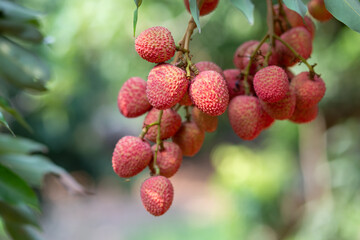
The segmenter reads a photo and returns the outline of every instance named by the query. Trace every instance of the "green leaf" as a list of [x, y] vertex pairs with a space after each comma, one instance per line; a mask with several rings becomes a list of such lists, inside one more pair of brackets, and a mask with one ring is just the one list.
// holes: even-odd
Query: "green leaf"
[[2, 153], [3, 154], [15, 153], [24, 154], [29, 154], [37, 152], [47, 152], [48, 150], [46, 146], [42, 144], [26, 138], [19, 137], [13, 137], [7, 134], [0, 134], [0, 158]]
[[342, 22], [350, 28], [355, 31], [360, 33], [360, 1], [358, 0], [325, 0], [325, 4], [328, 11], [337, 19]]
[[290, 9], [297, 12], [298, 13], [303, 17], [304, 17], [307, 11], [307, 7], [304, 3], [303, 1], [299, 0], [284, 0], [284, 4]]
[[201, 29], [199, 17], [199, 11], [198, 7], [197, 2], [196, 0], [189, 0], [190, 11], [193, 18], [196, 24], [199, 31], [199, 33], [201, 33]]
[[255, 24], [254, 23], [254, 5], [251, 0], [230, 0], [230, 2], [244, 14], [248, 20], [251, 25]]
[[33, 131], [31, 127], [23, 118], [16, 110], [11, 107], [9, 102], [4, 98], [0, 96], [0, 108], [1, 108], [5, 111], [12, 115], [20, 124], [30, 132], [32, 132]]
[[32, 25], [27, 23], [23, 23], [14, 21], [4, 20], [0, 20], [0, 33], [4, 34], [5, 35], [9, 35], [20, 39], [23, 40], [35, 43], [40, 43], [42, 42], [44, 37], [43, 36], [37, 28], [36, 28]]
[[134, 36], [135, 38], [136, 29], [138, 18], [138, 10], [142, 3], [142, 0], [134, 0], [135, 4], [136, 4], [136, 8], [134, 12], [133, 18], [133, 22]]
[[39, 209], [39, 206], [36, 194], [34, 192], [25, 181], [18, 176], [10, 170], [4, 166], [0, 165], [0, 199], [7, 203], [12, 204], [21, 204], [25, 203], [26, 204]]
[[27, 50], [10, 40], [4, 37], [0, 37], [0, 72], [5, 78], [5, 79], [18, 86], [24, 88], [28, 88], [37, 90], [42, 91], [46, 90], [45, 86], [45, 82], [50, 78], [50, 73], [48, 67], [36, 56]]
[[13, 132], [5, 119], [1, 111], [0, 113], [0, 125], [3, 125], [4, 126], [15, 136], [14, 132]]
[[12, 238], [14, 240], [43, 240], [43, 239], [39, 234], [33, 227], [26, 225], [22, 225], [11, 222], [6, 221], [5, 224], [6, 229], [9, 234]]
[[36, 20], [43, 15], [39, 12], [25, 8], [13, 2], [8, 1], [0, 0], [0, 11], [3, 18], [7, 19], [11, 19], [19, 21], [27, 21]]
[[141, 5], [142, 3], [142, 0], [134, 0], [135, 3], [138, 9]]
[[20, 224], [30, 224], [34, 226], [39, 227], [36, 216], [32, 210], [27, 206], [24, 204], [19, 204], [15, 205], [9, 204], [0, 199], [0, 216], [7, 222], [12, 222]]

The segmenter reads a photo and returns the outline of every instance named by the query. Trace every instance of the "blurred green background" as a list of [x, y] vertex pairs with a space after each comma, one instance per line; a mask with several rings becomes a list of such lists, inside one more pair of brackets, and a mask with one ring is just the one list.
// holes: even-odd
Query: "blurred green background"
[[[139, 184], [149, 175], [147, 170], [129, 183], [117, 177], [111, 166], [112, 151], [118, 139], [125, 135], [139, 135], [144, 116], [134, 119], [126, 119], [117, 110], [117, 94], [124, 81], [133, 76], [145, 78], [154, 65], [143, 60], [135, 53], [132, 20], [135, 3], [130, 0], [102, 0], [96, 1], [74, 0], [30, 0], [18, 2], [28, 7], [46, 13], [42, 21], [42, 28], [51, 44], [37, 48], [52, 69], [52, 79], [48, 84], [49, 92], [38, 94], [23, 92], [12, 94], [9, 86], [9, 97], [14, 106], [21, 111], [34, 130], [34, 135], [28, 132], [14, 121], [11, 125], [14, 132], [46, 144], [50, 150], [48, 155], [56, 163], [79, 176], [97, 195], [84, 198], [66, 197], [64, 192], [54, 193], [49, 189], [43, 200], [46, 207], [43, 215], [44, 233], [47, 239], [168, 239], [286, 239], [290, 240], [305, 239], [360, 239], [360, 93], [359, 69], [360, 59], [360, 36], [335, 20], [325, 23], [316, 23], [317, 30], [310, 62], [319, 64], [315, 69], [320, 73], [327, 86], [326, 96], [321, 103], [321, 116], [313, 123], [301, 126], [285, 121], [277, 121], [270, 129], [263, 132], [255, 141], [245, 142], [239, 139], [231, 129], [226, 114], [220, 118], [219, 128], [215, 133], [207, 134], [203, 149], [194, 158], [185, 158], [182, 168], [173, 180], [175, 191], [174, 206], [161, 218], [153, 218], [143, 208], [139, 199]], [[260, 40], [266, 31], [265, 14], [265, 4], [258, 0], [256, 4], [255, 24], [250, 26], [245, 17], [226, 0], [221, 0], [215, 12], [201, 19], [202, 34], [194, 33], [190, 47], [194, 62], [201, 61], [213, 61], [224, 69], [234, 68], [232, 61], [236, 48], [245, 41], [253, 39]], [[139, 17], [136, 35], [147, 28], [160, 25], [168, 28], [172, 33], [176, 42], [180, 40], [185, 31], [190, 14], [184, 9], [183, 1], [145, 0], [139, 10]], [[304, 65], [293, 67], [295, 74], [307, 69]]]

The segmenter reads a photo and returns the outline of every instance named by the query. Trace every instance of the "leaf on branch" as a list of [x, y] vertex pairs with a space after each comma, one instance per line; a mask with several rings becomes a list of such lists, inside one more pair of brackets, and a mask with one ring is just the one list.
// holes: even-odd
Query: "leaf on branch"
[[193, 18], [196, 24], [199, 31], [199, 33], [201, 33], [201, 29], [199, 17], [199, 9], [197, 4], [197, 0], [189, 0], [190, 11]]
[[138, 18], [138, 10], [142, 3], [142, 0], [134, 0], [134, 1], [136, 5], [136, 9], [134, 10], [133, 21], [134, 36], [135, 38], [136, 29]]
[[255, 24], [254, 23], [254, 5], [251, 0], [230, 0], [230, 2], [244, 14], [248, 20], [251, 25]]
[[40, 12], [25, 8], [13, 2], [9, 1], [0, 0], [0, 11], [3, 18], [17, 20], [17, 21], [30, 22], [37, 19], [43, 15]]
[[30, 126], [16, 110], [11, 107], [9, 102], [4, 98], [0, 96], [0, 108], [1, 108], [5, 111], [12, 115], [20, 124], [30, 132], [32, 132], [32, 128]]
[[19, 136], [15, 138], [7, 134], [0, 134], [0, 156], [1, 158], [1, 154], [8, 154], [12, 153], [25, 154], [39, 153], [40, 152], [45, 154], [48, 150], [46, 146], [40, 143], [34, 141], [30, 139], [19, 137]]
[[325, 4], [328, 11], [337, 19], [342, 22], [350, 28], [355, 31], [360, 33], [360, 1], [358, 0], [325, 0]]
[[305, 16], [307, 11], [307, 7], [302, 0], [284, 0], [284, 4], [290, 9], [297, 12], [298, 13], [303, 17]]
[[2, 34], [12, 36], [20, 39], [23, 40], [34, 43], [42, 43], [42, 42], [44, 38], [43, 36], [37, 28], [30, 24], [15, 21], [7, 20], [0, 20], [0, 31]]
[[18, 224], [30, 224], [37, 227], [40, 227], [37, 221], [37, 218], [33, 211], [27, 206], [24, 204], [19, 204], [13, 205], [15, 204], [9, 204], [0, 199], [0, 215], [5, 221], [6, 222], [12, 222]]
[[6, 127], [12, 134], [14, 136], [15, 136], [14, 132], [13, 132], [5, 119], [1, 111], [0, 113], [0, 125], [2, 125]]
[[44, 240], [39, 234], [37, 230], [33, 227], [28, 225], [20, 224], [15, 223], [10, 221], [5, 221], [5, 224], [4, 224], [7, 231], [12, 238], [14, 240]]

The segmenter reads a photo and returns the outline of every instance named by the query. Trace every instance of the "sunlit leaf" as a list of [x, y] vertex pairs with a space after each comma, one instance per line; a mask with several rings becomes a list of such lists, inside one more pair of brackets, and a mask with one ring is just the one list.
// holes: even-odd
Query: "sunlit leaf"
[[304, 17], [307, 11], [307, 7], [302, 0], [284, 0], [284, 4], [290, 9], [297, 12], [298, 13], [303, 17]]
[[196, 0], [189, 0], [190, 11], [193, 18], [196, 24], [199, 31], [199, 33], [201, 33], [201, 29], [199, 17], [199, 11], [198, 7], [197, 2]]
[[32, 132], [32, 128], [31, 127], [16, 110], [11, 107], [9, 102], [4, 98], [0, 96], [0, 108], [1, 108], [5, 111], [12, 115], [21, 125], [29, 131]]
[[28, 225], [20, 225], [13, 222], [5, 222], [5, 226], [8, 233], [9, 233], [13, 240], [44, 240], [39, 234], [37, 230], [32, 227]]
[[337, 19], [342, 22], [350, 28], [355, 31], [360, 33], [360, 1], [358, 0], [325, 0], [325, 4], [328, 11]]
[[243, 13], [246, 17], [251, 25], [253, 25], [254, 21], [254, 5], [251, 0], [230, 0], [231, 3], [237, 8], [241, 11], [243, 12]]
[[18, 38], [22, 40], [23, 40], [35, 43], [40, 43], [42, 42], [44, 37], [43, 36], [37, 28], [36, 28], [32, 25], [27, 23], [23, 23], [14, 21], [4, 20], [0, 20], [0, 33]]
[[30, 224], [34, 226], [39, 227], [37, 220], [37, 218], [33, 211], [27, 206], [24, 204], [17, 204], [15, 205], [6, 203], [6, 202], [1, 199], [0, 200], [0, 216], [7, 222], [13, 222], [19, 224]]
[[5, 126], [15, 137], [15, 135], [8, 124], [4, 117], [2, 113], [0, 111], [0, 125], [1, 125]]
[[15, 153], [24, 154], [28, 154], [38, 152], [47, 152], [47, 147], [44, 145], [34, 141], [30, 139], [24, 138], [17, 136], [18, 137], [13, 137], [7, 134], [0, 134], [0, 158], [2, 153], [3, 154]]

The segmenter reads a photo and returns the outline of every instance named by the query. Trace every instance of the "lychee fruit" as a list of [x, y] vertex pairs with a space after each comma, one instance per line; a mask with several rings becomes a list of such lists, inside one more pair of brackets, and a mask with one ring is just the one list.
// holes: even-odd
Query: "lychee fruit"
[[229, 119], [231, 126], [234, 131], [241, 139], [246, 140], [252, 140], [258, 136], [265, 125], [262, 121], [262, 111], [259, 99], [253, 96], [237, 96], [231, 100], [229, 105], [228, 114]]
[[244, 66], [243, 61], [243, 60], [245, 57], [245, 52], [247, 49], [248, 48], [253, 45], [257, 45], [259, 42], [255, 40], [252, 40], [245, 42], [239, 46], [236, 50], [233, 58], [233, 62], [236, 68], [242, 70], [247, 66]]
[[[281, 35], [281, 39], [286, 42], [301, 56], [305, 59], [309, 58], [312, 52], [312, 41], [310, 33], [303, 27], [296, 27], [289, 30]], [[277, 41], [276, 46], [278, 53], [280, 57], [279, 63], [280, 65], [289, 67], [294, 65], [301, 60], [295, 56], [288, 48], [279, 41]]]
[[[203, 4], [199, 10], [199, 15], [202, 16], [206, 15], [213, 11], [216, 8], [219, 1], [220, 0], [205, 0], [203, 3]], [[184, 0], [184, 3], [188, 12], [190, 12], [189, 1], [190, 0]]]
[[184, 156], [189, 156], [189, 157], [193, 156], [200, 150], [205, 138], [205, 132], [199, 128], [197, 124], [193, 122], [184, 122], [179, 130], [172, 138], [173, 142], [174, 142], [179, 145], [181, 149]]
[[150, 162], [152, 158], [152, 152], [149, 143], [145, 141], [138, 137], [130, 136], [125, 136], [118, 141], [115, 147], [112, 158], [112, 165], [115, 172], [119, 176], [124, 178], [128, 178], [134, 176], [142, 171]]
[[118, 97], [118, 107], [120, 111], [125, 117], [132, 118], [140, 116], [152, 108], [146, 96], [146, 81], [139, 77], [132, 77], [125, 82], [119, 92]]
[[[172, 142], [163, 142], [163, 146], [164, 148], [159, 151], [158, 150], [157, 156], [156, 163], [160, 170], [160, 175], [169, 178], [175, 174], [178, 170], [179, 169], [182, 162], [183, 156], [182, 152], [179, 146], [176, 144]], [[155, 173], [154, 166], [153, 168], [154, 159], [150, 162], [149, 166], [150, 170], [154, 173]], [[152, 147], [153, 153], [155, 152], [157, 145], [153, 145]], [[155, 157], [154, 153], [153, 155], [153, 159]]]
[[190, 97], [188, 92], [186, 92], [183, 97], [180, 101], [179, 104], [185, 106], [192, 106], [193, 104]]
[[173, 201], [174, 194], [174, 190], [172, 184], [169, 179], [163, 176], [153, 176], [144, 181], [141, 186], [140, 193], [142, 202], [146, 210], [151, 214], [155, 216], [159, 216], [164, 214], [170, 207]]
[[221, 74], [221, 75], [223, 74], [223, 70], [216, 64], [212, 62], [208, 61], [201, 61], [203, 62], [199, 62], [195, 64], [196, 68], [198, 69], [199, 73], [205, 71], [211, 71], [209, 70], [215, 71]]
[[309, 108], [320, 102], [320, 101], [323, 97], [325, 95], [326, 87], [324, 81], [320, 77], [316, 75], [311, 80], [309, 72], [302, 72], [294, 77], [292, 81], [292, 84], [294, 84], [295, 88], [296, 103], [296, 107], [301, 108]]
[[218, 123], [218, 117], [209, 115], [203, 112], [196, 107], [193, 107], [192, 112], [192, 118], [193, 120], [200, 129], [207, 132], [213, 132], [217, 129]]
[[274, 117], [273, 119], [262, 107], [260, 120], [258, 126], [259, 130], [264, 130], [270, 127], [275, 121]]
[[147, 86], [146, 91], [147, 97], [149, 101], [152, 106], [158, 109], [164, 109], [171, 108], [179, 102], [187, 91], [189, 82], [186, 77], [185, 71], [175, 66], [168, 64], [161, 64], [154, 67], [150, 72], [148, 76]]
[[332, 14], [326, 9], [325, 5], [324, 0], [310, 0], [312, 1], [308, 2], [308, 8], [309, 12], [316, 20], [324, 22], [329, 20], [332, 18]]
[[289, 119], [293, 122], [301, 124], [302, 123], [306, 123], [310, 122], [316, 118], [318, 113], [318, 106], [317, 104], [309, 108], [300, 108], [296, 106], [295, 110], [291, 118]]
[[281, 68], [277, 66], [273, 65], [274, 66], [269, 66], [262, 69], [258, 71], [254, 77], [254, 81], [253, 82], [255, 91], [258, 97], [263, 101], [271, 103], [276, 102], [284, 98], [289, 89], [289, 83], [286, 72]]
[[221, 75], [217, 72], [213, 71], [203, 71], [198, 74], [193, 80], [190, 86], [190, 90], [189, 91], [192, 102], [202, 111], [212, 116], [217, 116], [222, 114], [225, 112], [229, 102], [229, 95], [227, 85], [225, 81]]
[[[267, 43], [263, 43], [260, 48], [256, 54], [252, 62], [249, 73], [254, 75], [259, 67], [264, 65], [264, 63], [265, 57], [269, 49], [269, 45]], [[240, 69], [246, 69], [246, 68], [249, 63], [251, 57], [254, 52], [258, 46], [259, 42], [255, 42], [257, 43], [250, 46], [245, 50], [243, 59], [241, 64], [242, 68]], [[273, 51], [272, 54], [269, 59], [268, 64], [269, 65], [276, 65], [278, 60], [278, 57], [276, 51]]]
[[230, 100], [231, 99], [238, 95], [244, 95], [245, 93], [244, 83], [241, 74], [241, 70], [237, 69], [228, 69], [223, 71], [224, 77], [226, 81], [229, 93]]
[[135, 43], [135, 48], [138, 54], [144, 59], [150, 62], [155, 63], [159, 63], [164, 62], [170, 59], [174, 56], [176, 48], [175, 43], [170, 31], [166, 27], [157, 26], [145, 30], [136, 38]]
[[[172, 137], [178, 131], [181, 126], [181, 118], [179, 114], [175, 111], [171, 109], [165, 109], [167, 110], [163, 110], [163, 115], [162, 115], [160, 127], [161, 127], [160, 132], [160, 138], [163, 140]], [[149, 111], [149, 112], [146, 116], [144, 122], [144, 127], [150, 124], [158, 121], [159, 115], [160, 110], [154, 108]], [[150, 127], [145, 137], [149, 140], [156, 143], [156, 139], [158, 130], [158, 125], [157, 125]]]

